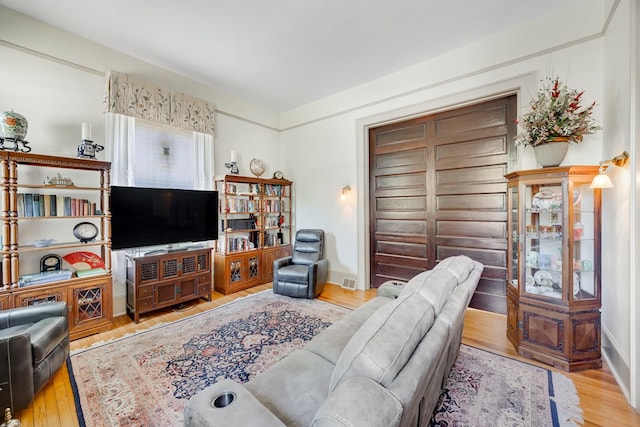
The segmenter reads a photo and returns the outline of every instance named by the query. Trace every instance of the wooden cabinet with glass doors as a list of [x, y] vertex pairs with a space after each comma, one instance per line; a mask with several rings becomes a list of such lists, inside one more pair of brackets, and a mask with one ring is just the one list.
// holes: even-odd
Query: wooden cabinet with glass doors
[[600, 218], [601, 190], [589, 188], [591, 181], [598, 172], [598, 166], [567, 166], [514, 172], [506, 175], [508, 182], [508, 211], [507, 336], [520, 354], [567, 371], [575, 371], [602, 367], [601, 346]]
[[219, 196], [219, 234], [214, 255], [214, 289], [226, 295], [251, 287], [270, 282], [273, 276], [272, 267], [274, 260], [291, 254], [291, 181], [283, 179], [266, 179], [234, 175], [227, 175], [214, 180]]

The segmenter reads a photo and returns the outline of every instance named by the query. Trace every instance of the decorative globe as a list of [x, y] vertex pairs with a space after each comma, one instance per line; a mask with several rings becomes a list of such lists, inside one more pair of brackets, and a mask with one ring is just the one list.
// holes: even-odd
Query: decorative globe
[[250, 163], [250, 169], [253, 174], [257, 176], [255, 177], [260, 177], [265, 171], [265, 165], [263, 161], [258, 159], [252, 159]]
[[27, 133], [28, 123], [26, 118], [20, 114], [16, 113], [12, 110], [2, 112], [0, 118], [0, 138], [22, 140], [23, 142]]

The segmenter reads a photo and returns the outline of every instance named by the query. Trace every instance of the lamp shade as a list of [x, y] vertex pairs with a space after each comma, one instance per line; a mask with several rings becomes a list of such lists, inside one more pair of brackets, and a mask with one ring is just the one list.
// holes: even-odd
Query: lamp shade
[[601, 173], [597, 175], [596, 175], [592, 181], [590, 188], [609, 188], [613, 187], [613, 184], [609, 177], [606, 173]]

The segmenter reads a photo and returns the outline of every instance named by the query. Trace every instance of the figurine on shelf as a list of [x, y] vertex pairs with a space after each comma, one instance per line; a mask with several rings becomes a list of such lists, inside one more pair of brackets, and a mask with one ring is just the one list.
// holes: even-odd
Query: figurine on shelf
[[74, 184], [71, 178], [64, 178], [58, 173], [57, 175], [52, 178], [48, 176], [43, 180], [43, 184], [45, 185], [66, 186], [74, 186]]

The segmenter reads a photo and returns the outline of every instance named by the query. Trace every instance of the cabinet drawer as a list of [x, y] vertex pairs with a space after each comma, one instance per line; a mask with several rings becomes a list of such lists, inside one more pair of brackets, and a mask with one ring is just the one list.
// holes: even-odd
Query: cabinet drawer
[[150, 285], [146, 286], [139, 286], [137, 296], [139, 300], [145, 298], [152, 297], [153, 295], [153, 291], [154, 287], [153, 285]]
[[209, 283], [211, 280], [211, 276], [209, 272], [202, 274], [199, 275], [197, 279], [198, 283]]
[[153, 298], [146, 298], [142, 299], [138, 299], [137, 308], [140, 312], [144, 312], [144, 311], [152, 309], [154, 307], [154, 303]]
[[198, 295], [204, 296], [203, 295], [209, 296], [209, 295], [211, 291], [211, 287], [210, 282], [204, 283], [200, 282], [198, 285]]

